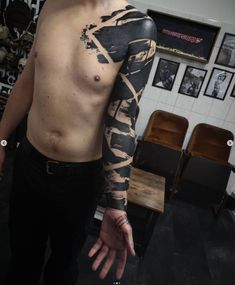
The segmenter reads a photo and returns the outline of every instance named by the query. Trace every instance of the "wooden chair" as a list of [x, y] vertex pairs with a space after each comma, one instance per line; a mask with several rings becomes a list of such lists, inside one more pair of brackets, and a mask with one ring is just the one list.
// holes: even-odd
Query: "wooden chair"
[[177, 183], [177, 175], [181, 166], [181, 159], [184, 153], [182, 147], [188, 127], [188, 120], [182, 116], [161, 110], [157, 110], [152, 113], [143, 136], [142, 140], [138, 140], [133, 161], [133, 165], [138, 168], [166, 177], [166, 199], [169, 195], [170, 191], [174, 191], [174, 188]]
[[194, 129], [191, 136], [185, 151], [185, 156], [179, 177], [178, 184], [176, 187], [178, 192], [177, 197], [194, 204], [205, 207], [211, 206], [215, 209], [215, 214], [218, 215], [226, 202], [228, 196], [226, 192], [226, 188], [231, 171], [235, 171], [235, 167], [228, 162], [231, 148], [228, 144], [229, 140], [233, 141], [234, 139], [233, 133], [225, 129], [204, 123], [199, 123]]

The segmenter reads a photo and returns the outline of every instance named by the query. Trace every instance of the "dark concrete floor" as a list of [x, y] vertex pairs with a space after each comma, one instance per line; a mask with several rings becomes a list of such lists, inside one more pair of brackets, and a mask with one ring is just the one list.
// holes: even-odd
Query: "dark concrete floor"
[[[144, 285], [223, 285], [235, 285], [235, 224], [230, 214], [227, 210], [223, 211], [219, 219], [215, 219], [210, 209], [204, 209], [191, 205], [179, 200], [173, 200], [172, 203], [166, 203], [165, 208], [165, 212], [159, 217], [142, 265], [142, 272], [139, 284]], [[11, 182], [12, 160], [12, 154], [9, 152], [6, 159], [4, 180], [0, 183], [0, 285], [3, 285], [3, 278], [6, 272], [9, 255], [9, 237], [7, 225], [9, 191]], [[87, 252], [96, 238], [89, 236], [81, 254], [79, 260], [80, 275], [77, 284], [82, 285], [110, 285], [114, 284], [114, 267], [111, 271], [106, 279], [102, 281], [98, 279], [97, 273], [91, 271], [91, 266], [92, 260], [87, 259]], [[125, 285], [132, 285], [136, 284], [136, 276], [138, 264], [138, 257], [129, 257], [127, 263], [126, 270], [120, 284]]]

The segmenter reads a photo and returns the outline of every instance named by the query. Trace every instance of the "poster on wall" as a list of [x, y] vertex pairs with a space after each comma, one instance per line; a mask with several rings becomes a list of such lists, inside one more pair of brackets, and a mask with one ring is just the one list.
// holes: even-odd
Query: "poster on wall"
[[207, 70], [196, 68], [192, 66], [187, 66], [180, 86], [178, 93], [186, 95], [196, 98], [198, 97], [206, 75], [207, 74]]
[[220, 27], [215, 26], [206, 24], [183, 18], [177, 17], [173, 15], [163, 13], [156, 11], [151, 10], [147, 10], [147, 14], [155, 21], [157, 28], [157, 48], [160, 52], [164, 52], [173, 54], [177, 56], [185, 57], [199, 62], [208, 62], [210, 58], [214, 45], [220, 30]]
[[224, 37], [221, 44], [217, 57], [215, 61], [215, 64], [221, 65], [232, 68], [235, 68], [235, 35], [233, 34], [225, 33]]
[[177, 62], [172, 61], [161, 58], [160, 57], [157, 68], [152, 85], [152, 86], [161, 88], [167, 90], [172, 90], [179, 66], [180, 64]]
[[22, 71], [26, 63], [28, 55], [32, 45], [34, 39], [34, 35], [36, 30], [36, 24], [38, 16], [43, 5], [46, 0], [26, 0], [22, 1], [18, 0], [1, 0], [0, 5], [0, 75], [0, 82], [9, 85], [13, 85], [17, 79], [18, 76]]
[[210, 76], [204, 95], [207, 96], [217, 99], [222, 100], [224, 100], [230, 84], [232, 80], [234, 73], [214, 67]]
[[7, 84], [1, 83], [0, 84], [0, 119], [2, 115], [6, 104], [7, 102], [7, 100], [12, 88], [12, 86]]
[[32, 45], [34, 38], [38, 16], [46, 0], [0, 0], [0, 116], [3, 113], [7, 100], [16, 81], [19, 75], [23, 70], [26, 64], [28, 55]]

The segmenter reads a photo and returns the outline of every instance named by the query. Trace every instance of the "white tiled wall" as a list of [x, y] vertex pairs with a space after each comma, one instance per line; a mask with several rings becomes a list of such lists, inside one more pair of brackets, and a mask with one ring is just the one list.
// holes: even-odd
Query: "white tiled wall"
[[[212, 55], [208, 64], [207, 65], [166, 54], [157, 54], [151, 72], [148, 83], [145, 90], [140, 103], [140, 111], [137, 123], [136, 130], [138, 136], [142, 136], [150, 116], [153, 111], [159, 109], [174, 113], [186, 117], [190, 123], [183, 147], [185, 147], [194, 127], [199, 123], [203, 122], [230, 130], [235, 135], [235, 98], [229, 96], [235, 83], [235, 75], [226, 96], [224, 101], [211, 98], [203, 95], [205, 89], [213, 67], [216, 67], [227, 70], [235, 73], [235, 69], [225, 68], [214, 64], [224, 33], [227, 32], [235, 34], [235, 23], [231, 24], [219, 22], [215, 24], [221, 26], [221, 30], [215, 45]], [[194, 98], [184, 95], [178, 93], [179, 88], [187, 65], [191, 65], [208, 70], [205, 80], [198, 98]], [[158, 64], [159, 58], [164, 58], [180, 62], [180, 66], [175, 81], [172, 91], [168, 91], [158, 88], [152, 86], [152, 84], [156, 69]], [[235, 174], [231, 174], [227, 189], [229, 193], [235, 190]], [[154, 10], [154, 6], [143, 3], [137, 3], [133, 1], [136, 7], [145, 12], [148, 8]], [[231, 153], [229, 161], [235, 165], [235, 146], [231, 149]], [[166, 13], [171, 13], [177, 16], [181, 16], [183, 15], [171, 10]], [[194, 20], [198, 20], [198, 16], [194, 16], [189, 16]], [[208, 19], [201, 18], [202, 22], [208, 23]], [[156, 10], [161, 11], [158, 6]], [[167, 12], [163, 9], [162, 8], [162, 12]]]

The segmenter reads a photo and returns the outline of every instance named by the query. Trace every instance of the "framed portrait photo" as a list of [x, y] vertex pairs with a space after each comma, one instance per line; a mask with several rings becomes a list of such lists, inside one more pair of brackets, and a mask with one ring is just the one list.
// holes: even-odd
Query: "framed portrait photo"
[[180, 63], [160, 58], [158, 64], [157, 68], [152, 85], [163, 89], [171, 91], [174, 84], [175, 79], [177, 74]]
[[207, 96], [217, 99], [222, 100], [224, 100], [225, 97], [230, 84], [233, 77], [234, 73], [214, 67], [211, 73], [210, 78], [207, 84], [204, 95]]
[[215, 64], [221, 65], [232, 68], [235, 68], [235, 34], [225, 33], [224, 37], [215, 61]]
[[235, 97], [235, 83], [234, 86], [230, 96], [233, 97]]
[[180, 86], [178, 93], [186, 95], [196, 98], [198, 97], [206, 75], [207, 74], [207, 70], [202, 69], [191, 66], [187, 66]]

